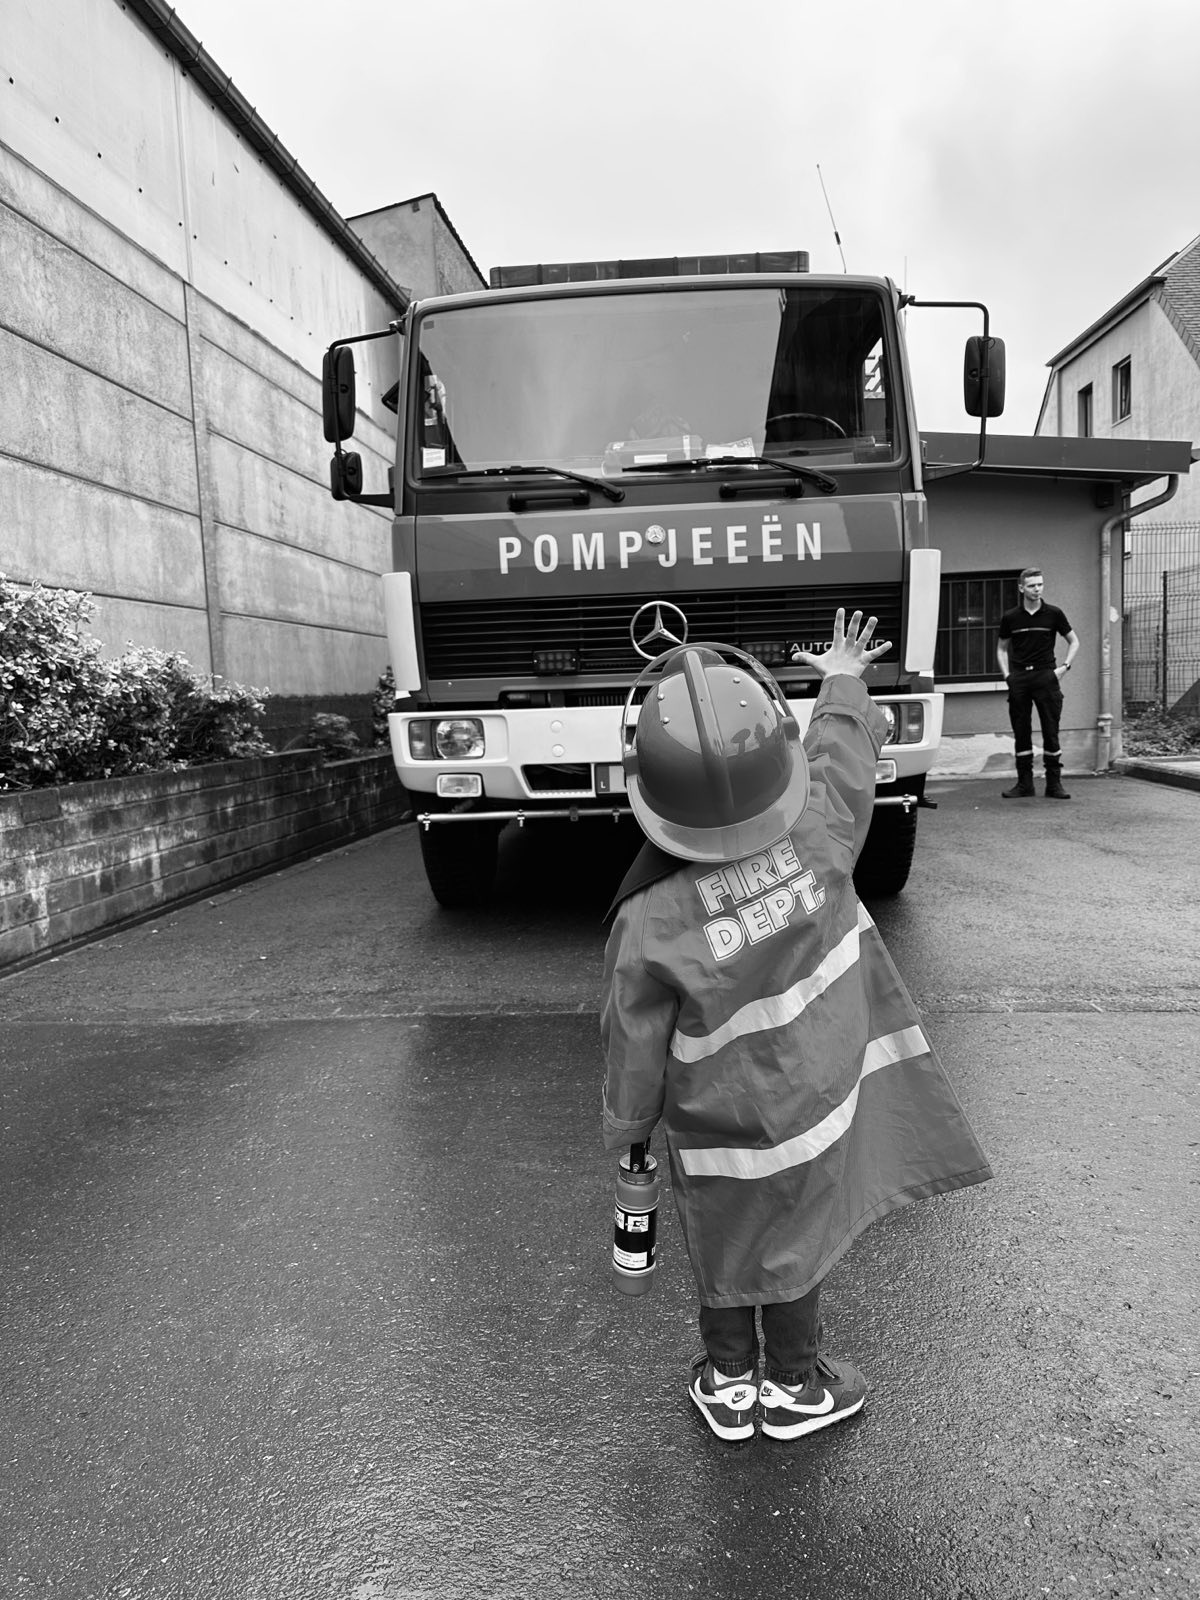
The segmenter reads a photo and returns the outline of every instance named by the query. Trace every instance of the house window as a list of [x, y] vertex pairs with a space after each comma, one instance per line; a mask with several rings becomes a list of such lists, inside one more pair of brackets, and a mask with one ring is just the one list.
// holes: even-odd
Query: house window
[[1113, 366], [1112, 372], [1112, 414], [1114, 423], [1130, 418], [1131, 413], [1131, 362], [1129, 357]]
[[1093, 386], [1089, 384], [1078, 391], [1077, 402], [1077, 436], [1087, 438], [1093, 436]]
[[1003, 612], [1019, 604], [1018, 572], [950, 574], [941, 581], [939, 623], [935, 656], [935, 678], [941, 681], [998, 679], [1000, 675], [996, 657], [998, 629]]

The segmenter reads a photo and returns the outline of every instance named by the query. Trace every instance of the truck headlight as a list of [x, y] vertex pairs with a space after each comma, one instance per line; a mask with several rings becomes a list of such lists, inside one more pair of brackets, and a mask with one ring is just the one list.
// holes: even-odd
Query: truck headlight
[[877, 702], [888, 724], [888, 730], [884, 743], [890, 745], [920, 743], [924, 736], [924, 705], [920, 701], [897, 703]]
[[438, 755], [444, 759], [454, 761], [476, 759], [483, 756], [485, 748], [484, 734], [482, 721], [471, 718], [458, 718], [437, 721], [434, 725], [434, 742]]
[[410, 758], [417, 761], [441, 759], [455, 761], [481, 758], [486, 750], [482, 720], [473, 718], [434, 719], [415, 719], [406, 725]]

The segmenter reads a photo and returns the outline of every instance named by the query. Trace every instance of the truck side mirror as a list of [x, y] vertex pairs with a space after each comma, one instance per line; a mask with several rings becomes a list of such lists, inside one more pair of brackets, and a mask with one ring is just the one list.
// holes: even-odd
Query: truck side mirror
[[[976, 417], [990, 417], [1002, 415], [1004, 407], [1006, 373], [1004, 340], [992, 337], [971, 336], [966, 342], [964, 360], [964, 406], [968, 415]], [[984, 364], [985, 352], [987, 361], [986, 392], [984, 386]]]
[[326, 441], [336, 443], [351, 438], [354, 433], [356, 410], [355, 370], [353, 354], [348, 346], [342, 345], [327, 350], [323, 358], [322, 379], [324, 434]]
[[362, 497], [364, 477], [361, 455], [356, 452], [341, 452], [333, 457], [330, 462], [330, 488], [332, 498], [336, 500], [356, 499]]

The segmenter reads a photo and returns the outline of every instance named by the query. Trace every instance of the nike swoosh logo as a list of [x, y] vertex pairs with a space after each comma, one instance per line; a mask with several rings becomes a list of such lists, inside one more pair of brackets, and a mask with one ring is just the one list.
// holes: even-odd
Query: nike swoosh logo
[[[812, 1405], [801, 1404], [776, 1386], [769, 1390], [764, 1386], [762, 1397], [767, 1406], [782, 1402], [787, 1404], [790, 1410], [807, 1415], [826, 1415], [834, 1408], [835, 1402], [833, 1395], [828, 1389], [823, 1390], [823, 1397], [820, 1403]], [[780, 1396], [780, 1402], [776, 1402], [774, 1396]]]
[[823, 1392], [823, 1398], [820, 1404], [811, 1406], [800, 1405], [793, 1403], [793, 1408], [806, 1413], [816, 1415], [826, 1414], [833, 1409], [835, 1403], [833, 1395], [826, 1388]]

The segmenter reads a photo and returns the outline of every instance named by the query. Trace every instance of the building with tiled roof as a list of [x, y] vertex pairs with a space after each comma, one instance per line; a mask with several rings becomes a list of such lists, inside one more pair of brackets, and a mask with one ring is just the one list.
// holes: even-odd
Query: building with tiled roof
[[[1035, 431], [1039, 435], [1125, 439], [1148, 438], [1200, 438], [1200, 237], [1166, 260], [1047, 362], [1050, 372]], [[1181, 517], [1190, 494], [1200, 520], [1200, 480], [1182, 485], [1171, 515]]]
[[[1161, 264], [1047, 362], [1050, 372], [1035, 433], [1112, 440], [1164, 439], [1200, 441], [1200, 236]], [[1126, 537], [1122, 607], [1126, 703], [1171, 707], [1196, 698], [1200, 684], [1200, 475], [1180, 477], [1176, 494], [1166, 503], [1131, 521]], [[1154, 484], [1132, 498], [1134, 505], [1162, 488]]]

